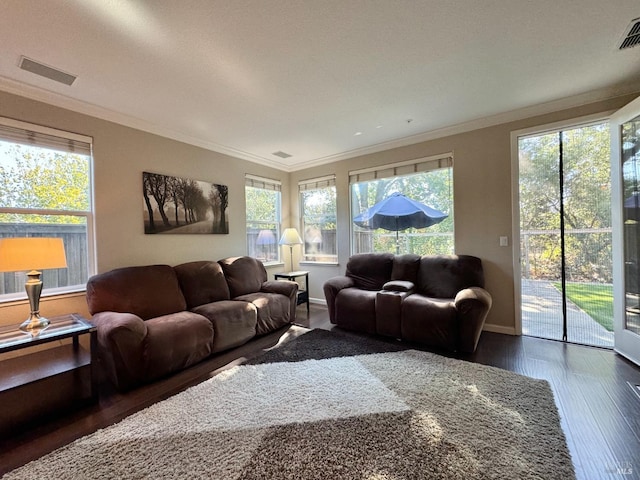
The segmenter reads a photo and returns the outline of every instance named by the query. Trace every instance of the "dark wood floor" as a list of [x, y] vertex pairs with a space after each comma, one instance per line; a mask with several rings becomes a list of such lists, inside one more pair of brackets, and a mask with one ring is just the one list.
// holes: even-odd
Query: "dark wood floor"
[[[458, 356], [465, 360], [494, 366], [529, 376], [548, 380], [554, 393], [578, 478], [586, 480], [612, 478], [625, 479], [640, 478], [640, 393], [635, 385], [640, 384], [640, 369], [610, 350], [574, 345], [529, 337], [517, 337], [484, 332], [475, 354]], [[76, 410], [14, 433], [8, 438], [0, 438], [0, 475], [91, 432], [114, 423], [131, 414], [211, 377], [222, 369], [227, 368], [303, 333], [304, 329], [295, 326], [255, 340], [230, 352], [225, 353], [169, 378], [124, 394], [116, 393], [105, 383], [100, 383], [100, 403]], [[326, 308], [313, 305], [309, 316], [302, 305], [298, 310], [298, 324], [303, 327], [331, 329]]]

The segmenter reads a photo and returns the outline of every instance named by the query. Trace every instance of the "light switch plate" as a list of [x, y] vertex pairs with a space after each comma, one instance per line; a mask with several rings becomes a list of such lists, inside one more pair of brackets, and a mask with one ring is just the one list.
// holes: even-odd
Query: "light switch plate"
[[499, 241], [500, 246], [506, 247], [507, 245], [508, 247], [508, 237], [506, 236], [500, 236]]

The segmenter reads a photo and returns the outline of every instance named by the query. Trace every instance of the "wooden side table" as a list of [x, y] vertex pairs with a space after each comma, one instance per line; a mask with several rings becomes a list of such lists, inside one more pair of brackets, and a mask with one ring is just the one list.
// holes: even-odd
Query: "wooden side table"
[[[293, 281], [299, 284], [299, 287], [297, 295], [297, 305], [304, 303], [306, 303], [307, 309], [307, 313], [309, 313], [310, 307], [308, 287], [309, 287], [308, 280], [309, 271], [294, 271], [292, 272], [277, 273], [273, 275], [276, 280], [280, 279], [284, 279], [288, 280]], [[299, 278], [304, 278], [304, 283], [302, 286], [296, 279]]]
[[[34, 336], [30, 333], [21, 331], [18, 325], [0, 327], [0, 403], [3, 407], [0, 411], [0, 434], [8, 431], [23, 423], [34, 422], [59, 410], [66, 409], [73, 405], [74, 400], [97, 401], [98, 395], [96, 368], [97, 344], [97, 331], [95, 326], [77, 313], [49, 318], [51, 324]], [[64, 343], [55, 347], [29, 352], [34, 346], [71, 339], [71, 343]], [[89, 351], [80, 345], [79, 338], [83, 335], [89, 335]], [[25, 349], [24, 355], [4, 359], [6, 353]]]

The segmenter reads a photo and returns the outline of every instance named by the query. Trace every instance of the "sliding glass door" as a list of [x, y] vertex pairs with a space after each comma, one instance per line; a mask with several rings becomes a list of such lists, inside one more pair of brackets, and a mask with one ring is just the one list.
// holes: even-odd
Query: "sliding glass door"
[[611, 120], [611, 135], [612, 145], [611, 154], [614, 183], [614, 196], [617, 207], [614, 222], [616, 235], [614, 238], [615, 252], [616, 281], [614, 285], [615, 297], [615, 350], [640, 365], [640, 99], [626, 106], [614, 115]]
[[584, 344], [613, 347], [613, 294], [610, 159], [609, 124], [601, 122], [526, 136], [518, 137], [521, 283], [521, 316], [523, 334]]

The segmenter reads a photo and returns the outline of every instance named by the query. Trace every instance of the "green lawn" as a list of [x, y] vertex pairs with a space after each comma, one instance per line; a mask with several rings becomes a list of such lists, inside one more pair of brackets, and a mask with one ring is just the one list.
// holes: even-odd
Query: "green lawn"
[[[567, 298], [583, 310], [597, 322], [609, 331], [613, 331], [613, 293], [611, 285], [603, 285], [579, 283], [567, 282], [566, 287]], [[552, 284], [559, 290], [561, 290], [561, 284], [559, 282]]]

